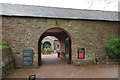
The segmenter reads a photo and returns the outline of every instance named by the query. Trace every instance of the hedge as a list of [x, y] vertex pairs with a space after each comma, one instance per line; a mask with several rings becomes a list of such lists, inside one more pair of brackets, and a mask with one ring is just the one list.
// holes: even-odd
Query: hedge
[[115, 38], [117, 39], [112, 39], [105, 47], [105, 49], [109, 58], [114, 60], [118, 62], [120, 65], [120, 38]]

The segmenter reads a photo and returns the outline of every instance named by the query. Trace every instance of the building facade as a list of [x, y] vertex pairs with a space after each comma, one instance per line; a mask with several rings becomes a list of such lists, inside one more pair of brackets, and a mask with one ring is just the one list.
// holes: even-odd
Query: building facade
[[[46, 8], [42, 7], [29, 6], [17, 5], [3, 4], [3, 9], [5, 8], [2, 13], [1, 11], [2, 19], [2, 39], [3, 43], [8, 43], [12, 47], [14, 54], [19, 53], [21, 53], [21, 58], [22, 56], [23, 50], [29, 50], [29, 49], [34, 51], [33, 62], [33, 66], [38, 67], [41, 62], [41, 53], [40, 46], [39, 46], [44, 37], [49, 36], [54, 36], [58, 38], [61, 44], [60, 46], [61, 48], [61, 52], [64, 52], [69, 55], [68, 60], [69, 60], [71, 64], [81, 65], [88, 64], [93, 64], [94, 60], [94, 55], [100, 56], [98, 57], [101, 58], [101, 59], [105, 57], [106, 53], [104, 48], [105, 46], [111, 39], [120, 37], [119, 36], [119, 29], [120, 29], [118, 25], [120, 23], [117, 17], [117, 12], [102, 12], [96, 11], [96, 13], [93, 12], [95, 11], [77, 10], [68, 9], [54, 8]], [[36, 13], [27, 12], [23, 9], [26, 9], [30, 7], [34, 8], [32, 12], [37, 9], [39, 12], [39, 10], [43, 10], [46, 14], [41, 13], [42, 17]], [[85, 58], [83, 59], [78, 59], [78, 48], [84, 48], [85, 50]], [[64, 12], [68, 12], [68, 15], [62, 14], [62, 15], [57, 12], [56, 13], [54, 12], [58, 10], [59, 12], [63, 11]], [[21, 65], [23, 64], [23, 60], [18, 60], [21, 61]], [[91, 13], [95, 14], [93, 18], [93, 15], [90, 16]], [[7, 10], [11, 7], [12, 11]], [[18, 6], [19, 11], [15, 9], [17, 9]], [[18, 12], [22, 10], [24, 12]], [[70, 38], [69, 39], [69, 40], [66, 39]], [[78, 12], [80, 11], [81, 13]], [[89, 14], [87, 15], [84, 14]]]

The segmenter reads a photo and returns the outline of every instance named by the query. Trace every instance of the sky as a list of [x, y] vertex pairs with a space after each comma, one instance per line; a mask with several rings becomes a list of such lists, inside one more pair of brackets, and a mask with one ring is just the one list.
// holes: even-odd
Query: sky
[[97, 10], [112, 11], [118, 11], [118, 1], [120, 4], [120, 0], [0, 0], [0, 3], [4, 3], [19, 4], [32, 5], [43, 6], [56, 7], [69, 8], [80, 9], [84, 9]]

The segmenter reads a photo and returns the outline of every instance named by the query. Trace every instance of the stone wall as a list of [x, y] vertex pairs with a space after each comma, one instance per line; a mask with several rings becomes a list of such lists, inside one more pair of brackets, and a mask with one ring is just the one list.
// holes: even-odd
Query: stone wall
[[[14, 53], [23, 53], [21, 52], [25, 49], [33, 49], [35, 54], [34, 55], [34, 65], [37, 66], [38, 60], [38, 42], [41, 35], [48, 29], [56, 27], [61, 28], [67, 31], [70, 35], [72, 42], [72, 60], [73, 64], [75, 64], [90, 63], [93, 59], [93, 53], [94, 53], [102, 57], [105, 56], [105, 52], [104, 47], [107, 43], [109, 41], [113, 38], [117, 38], [118, 36], [118, 24], [119, 22], [100, 21], [95, 21], [79, 20], [75, 20], [59, 19], [55, 19], [37, 18], [19, 17], [7, 17], [3, 16], [3, 26], [2, 24], [3, 41], [10, 42], [8, 43], [12, 46]], [[77, 51], [78, 47], [86, 48], [85, 49], [86, 55], [85, 59], [77, 59]], [[21, 64], [22, 66], [22, 63]]]
[[15, 60], [13, 54], [13, 53], [9, 48], [7, 49], [3, 49], [2, 52], [2, 78], [4, 78], [10, 73], [14, 70], [15, 66]]
[[118, 26], [118, 35], [120, 39], [120, 21], [118, 24], [119, 28]]
[[61, 52], [60, 49], [61, 49], [60, 45], [61, 47], [60, 42], [59, 40], [55, 40], [54, 43], [55, 41], [56, 51], [58, 48], [59, 52]]

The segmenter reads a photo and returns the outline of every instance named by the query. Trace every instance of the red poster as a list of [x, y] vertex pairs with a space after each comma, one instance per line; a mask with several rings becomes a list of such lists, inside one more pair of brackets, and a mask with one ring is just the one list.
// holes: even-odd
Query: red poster
[[79, 58], [84, 58], [85, 57], [84, 53], [79, 53], [78, 57], [79, 55]]

